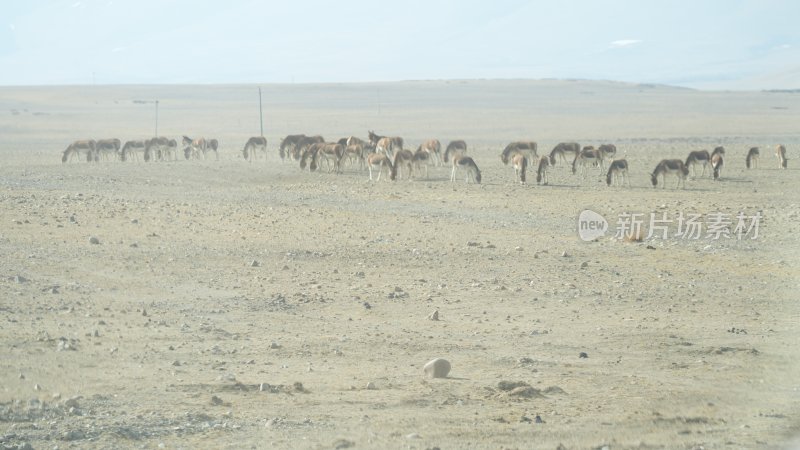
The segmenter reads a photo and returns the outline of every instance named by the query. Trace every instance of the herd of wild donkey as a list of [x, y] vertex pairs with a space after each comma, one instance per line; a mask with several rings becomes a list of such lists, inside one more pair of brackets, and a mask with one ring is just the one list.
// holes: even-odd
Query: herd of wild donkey
[[[481, 172], [473, 159], [467, 155], [467, 143], [462, 140], [451, 141], [442, 153], [441, 143], [435, 139], [425, 141], [414, 151], [404, 148], [404, 138], [381, 136], [369, 131], [367, 140], [352, 136], [327, 143], [322, 136], [290, 135], [281, 140], [279, 151], [280, 159], [299, 161], [301, 169], [317, 170], [324, 163], [328, 172], [340, 173], [344, 161], [363, 170], [365, 166], [369, 172], [369, 179], [373, 181], [373, 170], [377, 170], [377, 181], [387, 171], [391, 180], [423, 173], [427, 179], [429, 165], [452, 164], [451, 182], [455, 181], [459, 171], [465, 171], [465, 182], [481, 183]], [[630, 184], [628, 177], [628, 163], [626, 159], [615, 159], [617, 150], [614, 144], [581, 147], [577, 142], [566, 142], [557, 144], [548, 156], [538, 156], [536, 142], [517, 141], [507, 145], [501, 154], [501, 162], [514, 168], [516, 180], [525, 184], [528, 167], [536, 166], [537, 184], [548, 184], [547, 171], [559, 161], [568, 164], [571, 159], [572, 174], [580, 173], [583, 178], [591, 167], [597, 167], [601, 174], [605, 169], [605, 161], [609, 160], [606, 181], [609, 186]], [[75, 141], [63, 151], [62, 162], [68, 162], [75, 157], [96, 162], [113, 158], [123, 161], [163, 161], [179, 159], [177, 140], [161, 137], [151, 139], [127, 141], [123, 146], [119, 139], [88, 140]], [[705, 150], [690, 152], [686, 160], [668, 159], [661, 160], [650, 174], [652, 185], [656, 187], [660, 176], [663, 189], [668, 174], [676, 176], [676, 187], [684, 186], [691, 167], [694, 174], [695, 166], [702, 165], [702, 177], [708, 167], [715, 180], [719, 179], [724, 161], [725, 149], [719, 146], [710, 153]], [[211, 151], [219, 159], [218, 140], [182, 136], [184, 159], [205, 159]], [[267, 158], [267, 141], [264, 136], [249, 138], [241, 152], [245, 160], [252, 161], [261, 153]], [[747, 169], [757, 167], [760, 153], [758, 147], [751, 147], [745, 161]], [[787, 168], [786, 147], [778, 144], [775, 152], [780, 168]]]

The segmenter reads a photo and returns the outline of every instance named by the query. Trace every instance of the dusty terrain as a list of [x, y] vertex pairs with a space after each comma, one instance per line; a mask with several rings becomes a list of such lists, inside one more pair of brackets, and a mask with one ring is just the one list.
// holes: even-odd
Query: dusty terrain
[[[5, 448], [305, 448], [790, 448], [800, 434], [799, 290], [800, 95], [772, 93], [699, 92], [665, 87], [576, 81], [474, 81], [347, 85], [263, 86], [268, 159], [247, 164], [239, 151], [248, 137], [259, 134], [257, 86], [217, 86], [0, 88], [0, 444]], [[368, 183], [366, 173], [347, 167], [344, 174], [310, 173], [277, 158], [277, 142], [288, 133], [323, 134], [329, 141], [353, 134], [365, 137], [368, 130], [404, 137], [409, 148], [428, 138], [465, 139], [484, 176], [482, 185], [450, 184], [448, 168], [432, 168], [429, 180]], [[604, 215], [613, 228], [620, 213], [762, 213], [758, 238], [618, 240], [611, 234], [590, 243], [578, 239], [577, 216], [586, 207]], [[631, 164], [631, 188], [609, 188], [595, 172], [583, 180], [556, 165], [548, 186], [516, 184], [498, 156], [506, 142], [537, 139], [542, 154], [560, 141], [576, 140], [583, 144], [615, 143]], [[216, 137], [221, 141], [220, 161], [60, 163], [61, 152], [74, 139], [117, 137], [125, 141], [153, 136], [156, 98], [159, 102], [159, 135]], [[689, 179], [685, 190], [651, 188], [647, 174], [659, 160], [718, 145], [727, 149], [723, 180]], [[453, 364], [449, 379], [425, 379], [421, 366], [438, 356]], [[746, 171], [743, 157], [751, 146], [761, 146], [760, 169]], [[788, 147], [789, 170], [778, 170], [772, 147], [780, 142]], [[514, 391], [501, 382], [526, 383]]]

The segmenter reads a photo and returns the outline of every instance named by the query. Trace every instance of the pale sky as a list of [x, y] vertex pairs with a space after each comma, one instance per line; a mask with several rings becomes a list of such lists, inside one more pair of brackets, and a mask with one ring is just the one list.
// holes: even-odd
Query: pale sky
[[362, 0], [261, 1], [247, 0], [0, 0], [0, 85], [223, 83], [290, 83], [499, 78], [578, 78], [666, 84], [709, 89], [749, 89], [800, 88], [800, 2], [793, 0], [687, 0], [661, 1], [627, 0], [524, 1], [520, 0], [464, 1], [450, 0], [408, 0], [392, 3]]

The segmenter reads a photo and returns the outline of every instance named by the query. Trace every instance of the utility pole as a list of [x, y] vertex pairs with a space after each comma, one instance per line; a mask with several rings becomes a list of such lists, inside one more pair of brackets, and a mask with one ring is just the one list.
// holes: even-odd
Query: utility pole
[[260, 132], [261, 130], [260, 136], [264, 137], [263, 128], [263, 117], [262, 100], [261, 87], [258, 88], [259, 96], [259, 102], [260, 122]]
[[159, 100], [155, 100], [155, 133], [154, 137], [158, 137], [158, 114]]

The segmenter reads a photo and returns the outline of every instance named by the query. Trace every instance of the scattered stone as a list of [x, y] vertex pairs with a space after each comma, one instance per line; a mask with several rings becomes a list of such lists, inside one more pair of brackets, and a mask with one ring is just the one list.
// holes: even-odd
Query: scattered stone
[[563, 251], [561, 255], [563, 257], [567, 257], [569, 256], [567, 252], [565, 251]]
[[515, 248], [515, 252], [516, 251], [520, 252], [524, 250], [523, 249], [521, 246], [516, 246]]
[[[333, 448], [337, 450], [345, 449], [353, 447], [356, 445], [354, 441], [352, 441], [345, 439], [337, 439], [333, 444]], [[266, 426], [271, 426], [270, 421], [268, 421]]]
[[130, 246], [132, 248], [138, 248], [138, 243], [134, 242], [135, 243], [131, 243]]
[[535, 423], [539, 424], [544, 423], [544, 422], [540, 416], [540, 415], [537, 414], [534, 419]]
[[584, 263], [583, 261], [580, 267], [583, 268], [587, 268], [588, 266], [588, 262], [584, 261]]
[[228, 382], [235, 383], [236, 382], [236, 378], [234, 374], [230, 373], [226, 374], [225, 374], [221, 379]]
[[59, 288], [58, 286], [54, 286], [50, 288], [49, 292], [52, 294], [59, 294]]
[[62, 337], [63, 338], [59, 338], [57, 346], [57, 351], [72, 351], [77, 350], [74, 344], [73, 344], [68, 340], [67, 339]]
[[376, 390], [377, 388], [374, 382], [371, 381], [367, 383], [366, 388], [368, 390]]
[[295, 382], [294, 384], [293, 382], [293, 387], [296, 392], [307, 393], [309, 392], [303, 385], [301, 382]]
[[503, 380], [498, 383], [498, 388], [502, 391], [510, 391], [520, 387], [527, 387], [531, 386], [527, 383], [522, 381], [509, 381]]
[[436, 358], [427, 363], [423, 368], [425, 374], [432, 378], [445, 378], [449, 373], [451, 369], [451, 365], [449, 361], [441, 358]]
[[212, 395], [211, 399], [211, 403], [214, 405], [220, 405], [224, 404], [224, 401], [219, 397], [215, 395]]
[[438, 310], [434, 310], [428, 317], [428, 319], [434, 321], [438, 321], [439, 319], [439, 314]]
[[67, 441], [72, 441], [81, 440], [85, 438], [85, 434], [80, 430], [69, 430], [71, 431], [64, 432], [61, 437], [62, 440]]
[[28, 279], [20, 275], [16, 275], [13, 279], [16, 283], [20, 284], [28, 282]]
[[91, 238], [90, 236], [89, 242], [90, 244], [94, 244], [95, 245], [100, 244], [100, 240], [96, 236], [92, 236]]
[[550, 386], [548, 387], [542, 391], [545, 394], [567, 394], [564, 390], [557, 386]]
[[137, 219], [133, 219], [129, 222], [132, 224], [138, 224], [139, 222], [139, 220]]
[[39, 384], [35, 384], [33, 388], [36, 391], [40, 391], [42, 388]]
[[542, 398], [544, 397], [539, 389], [534, 388], [527, 383], [522, 381], [500, 381], [498, 384], [498, 389], [505, 392], [509, 397], [528, 398], [536, 398], [534, 397]]
[[277, 349], [281, 348], [281, 345], [276, 342], [272, 341], [274, 342], [271, 342], [270, 347], [272, 349]]
[[646, 248], [646, 249], [651, 250], [656, 250], [656, 247], [655, 247], [651, 245], [647, 245]]
[[585, 352], [580, 352], [579, 357], [580, 358], [588, 358], [588, 354]]
[[539, 390], [530, 386], [520, 386], [515, 388], [508, 392], [508, 396], [513, 397], [525, 398], [529, 398], [544, 397]]
[[256, 260], [254, 260], [250, 263], [250, 267], [258, 267], [260, 266], [260, 262]]
[[82, 397], [76, 396], [74, 396], [64, 401], [64, 406], [67, 408], [79, 408], [79, 405], [78, 400]]
[[181, 366], [181, 365], [180, 361], [176, 360], [175, 360], [172, 362], [172, 366]]
[[365, 301], [365, 302], [362, 303], [363, 307], [368, 310], [372, 308], [371, 304]]
[[421, 436], [417, 433], [411, 433], [406, 436], [406, 439], [421, 439]]

